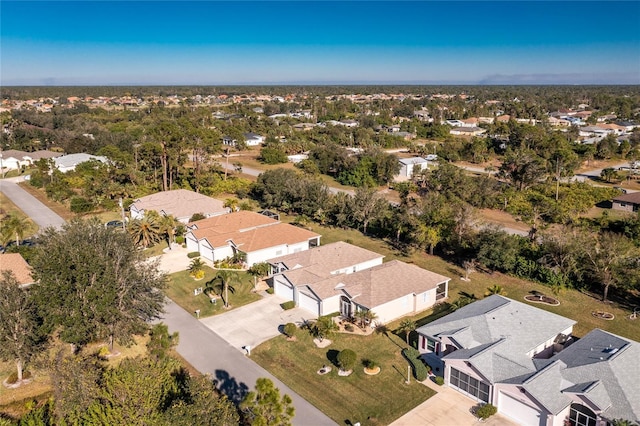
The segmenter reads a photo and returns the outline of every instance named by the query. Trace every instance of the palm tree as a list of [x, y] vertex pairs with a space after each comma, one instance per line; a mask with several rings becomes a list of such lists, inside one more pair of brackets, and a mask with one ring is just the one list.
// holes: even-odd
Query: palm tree
[[314, 336], [315, 334], [321, 342], [325, 337], [329, 337], [338, 330], [338, 325], [334, 322], [332, 318], [328, 316], [320, 316], [315, 322], [312, 329]]
[[242, 282], [238, 273], [239, 272], [228, 270], [219, 270], [216, 275], [213, 279], [206, 283], [207, 290], [219, 288], [224, 292], [224, 304], [225, 308], [229, 308], [229, 303], [228, 292], [235, 293], [235, 287], [232, 285], [242, 285]]
[[485, 296], [497, 295], [501, 295], [505, 296], [507, 294], [503, 287], [499, 285], [496, 284], [491, 287], [488, 287], [486, 293], [485, 291]]
[[19, 245], [21, 239], [23, 238], [29, 222], [26, 217], [21, 217], [16, 214], [10, 214], [2, 220], [2, 224], [0, 230], [2, 237], [3, 243], [6, 243], [15, 237], [16, 245]]
[[200, 279], [204, 277], [204, 268], [205, 264], [204, 263], [200, 258], [201, 257], [195, 257], [191, 262], [188, 269], [191, 276], [196, 279]]
[[239, 202], [239, 200], [235, 198], [227, 198], [224, 203], [223, 206], [223, 207], [228, 208], [233, 212], [235, 212], [238, 206]]
[[176, 229], [177, 221], [171, 214], [167, 216], [163, 216], [159, 217], [157, 221], [160, 234], [166, 237], [169, 248], [171, 248], [171, 244], [173, 243]]
[[415, 321], [409, 319], [405, 319], [401, 322], [398, 330], [405, 333], [406, 341], [407, 345], [409, 345], [409, 341], [410, 333], [416, 329], [416, 325]]
[[135, 243], [145, 248], [156, 243], [160, 240], [161, 230], [157, 219], [151, 215], [146, 215], [142, 218], [133, 220], [129, 224], [128, 230]]

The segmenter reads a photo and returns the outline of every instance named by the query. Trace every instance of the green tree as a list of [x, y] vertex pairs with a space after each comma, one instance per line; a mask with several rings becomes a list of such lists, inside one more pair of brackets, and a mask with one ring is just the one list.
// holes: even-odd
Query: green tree
[[628, 238], [614, 233], [606, 232], [591, 236], [590, 241], [586, 241], [582, 246], [586, 270], [591, 275], [592, 279], [598, 281], [602, 289], [602, 300], [607, 301], [609, 291], [611, 287], [632, 286], [637, 280], [640, 269], [638, 262], [639, 251]]
[[158, 272], [157, 262], [149, 262], [136, 247], [128, 235], [105, 227], [98, 220], [86, 221], [75, 220], [64, 225], [60, 231], [49, 227], [41, 236], [41, 241], [32, 260], [34, 274], [39, 283], [34, 289], [40, 310], [49, 327], [60, 327], [60, 338], [65, 342], [81, 346], [97, 339], [107, 338], [112, 351], [114, 340], [124, 344], [131, 342], [132, 335], [144, 332], [147, 328], [147, 322], [157, 317], [164, 303], [163, 289], [165, 285], [165, 276]]
[[506, 154], [502, 164], [499, 169], [498, 176], [510, 180], [515, 187], [520, 191], [525, 189], [540, 180], [545, 174], [544, 162], [532, 152], [520, 149], [515, 151], [508, 151]]
[[40, 332], [38, 311], [28, 290], [21, 287], [13, 272], [4, 270], [0, 277], [0, 360], [16, 362], [18, 383], [23, 380], [23, 368], [33, 355], [40, 351], [46, 341]]
[[168, 327], [166, 324], [160, 323], [155, 325], [150, 329], [149, 336], [149, 340], [147, 344], [147, 351], [151, 357], [159, 360], [167, 357], [169, 350], [175, 347], [178, 343], [178, 333], [176, 332], [169, 334]]
[[256, 281], [261, 279], [269, 275], [270, 269], [270, 264], [267, 262], [259, 262], [251, 266], [247, 271], [254, 279], [254, 290], [256, 287], [257, 283]]
[[286, 426], [291, 425], [291, 420], [294, 416], [295, 412], [291, 398], [287, 395], [280, 397], [280, 393], [271, 380], [266, 378], [259, 378], [256, 382], [255, 391], [249, 392], [241, 403], [240, 407], [244, 414], [248, 422], [252, 426]]
[[401, 322], [398, 329], [399, 331], [404, 333], [405, 334], [406, 344], [409, 345], [409, 343], [410, 333], [414, 331], [416, 328], [416, 322], [410, 319], [405, 319], [401, 321]]
[[29, 220], [25, 217], [21, 217], [14, 213], [12, 213], [3, 218], [0, 227], [0, 234], [2, 237], [2, 242], [6, 244], [13, 239], [16, 241], [16, 245], [19, 245], [21, 240], [24, 236], [28, 226]]
[[601, 172], [600, 176], [609, 183], [613, 181], [618, 179], [618, 172], [614, 169], [610, 167], [608, 168], [604, 168]]
[[165, 424], [170, 425], [224, 426], [241, 424], [239, 415], [237, 410], [233, 403], [225, 396], [218, 392], [209, 376], [198, 376], [188, 378], [188, 386], [184, 391], [185, 395], [176, 401], [164, 412], [163, 417]]
[[357, 355], [353, 350], [349, 349], [344, 349], [338, 353], [337, 357], [337, 361], [341, 370], [348, 371], [352, 369], [355, 364], [357, 360]]
[[204, 263], [200, 258], [201, 257], [196, 257], [190, 262], [188, 270], [190, 274], [191, 277], [198, 279], [200, 279], [204, 277], [204, 268], [205, 264]]
[[415, 235], [415, 238], [420, 248], [425, 246], [429, 248], [429, 254], [433, 255], [435, 246], [441, 242], [442, 238], [439, 228], [432, 226], [427, 226], [423, 224], [420, 224]]
[[145, 214], [143, 218], [131, 220], [128, 225], [128, 231], [134, 242], [142, 247], [146, 248], [155, 244], [160, 240], [162, 231], [159, 222], [159, 218], [154, 215]]
[[163, 215], [158, 218], [157, 223], [159, 236], [165, 236], [169, 249], [171, 246], [174, 241], [174, 237], [176, 233], [176, 228], [179, 223], [172, 215]]
[[227, 270], [219, 270], [213, 279], [206, 283], [207, 287], [212, 289], [219, 288], [224, 295], [224, 307], [227, 308], [229, 307], [229, 299], [228, 295], [229, 291], [235, 294], [235, 289], [234, 285], [242, 285], [242, 282], [238, 273], [238, 272]]
[[312, 327], [312, 331], [315, 336], [321, 341], [325, 338], [332, 336], [338, 329], [337, 324], [333, 321], [332, 317], [326, 316], [320, 316], [315, 322]]
[[362, 225], [363, 233], [366, 234], [369, 224], [378, 220], [381, 218], [389, 207], [389, 203], [373, 189], [360, 188], [357, 189], [353, 198], [353, 214], [355, 222]]

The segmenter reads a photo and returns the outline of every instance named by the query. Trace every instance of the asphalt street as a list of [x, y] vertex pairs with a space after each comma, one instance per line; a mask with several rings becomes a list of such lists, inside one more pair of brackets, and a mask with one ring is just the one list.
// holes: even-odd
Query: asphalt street
[[177, 305], [168, 299], [162, 321], [169, 326], [170, 332], [179, 332], [178, 352], [200, 372], [210, 374], [220, 390], [236, 403], [240, 401], [249, 390], [254, 388], [257, 379], [263, 377], [271, 379], [279, 389], [281, 394], [287, 394], [292, 398], [295, 409], [293, 424], [306, 426], [335, 425], [333, 421], [312, 405], [228, 343], [216, 333], [208, 328], [189, 313]]
[[0, 192], [2, 192], [19, 208], [37, 224], [41, 230], [48, 227], [53, 227], [60, 228], [65, 222], [63, 219], [30, 194], [21, 188], [17, 184], [14, 179], [5, 179], [0, 181]]

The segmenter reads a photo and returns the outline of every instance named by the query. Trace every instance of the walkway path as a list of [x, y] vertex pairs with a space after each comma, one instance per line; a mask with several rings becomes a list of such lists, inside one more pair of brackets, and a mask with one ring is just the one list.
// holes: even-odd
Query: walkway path
[[54, 227], [59, 228], [66, 222], [62, 218], [26, 191], [18, 186], [16, 181], [22, 177], [0, 180], [0, 192], [2, 192], [20, 209], [36, 223], [41, 230], [48, 227]]
[[292, 424], [309, 426], [336, 425], [333, 421], [265, 370], [252, 361], [199, 321], [192, 315], [168, 299], [162, 321], [169, 326], [170, 332], [179, 331], [179, 343], [177, 349], [180, 354], [199, 371], [203, 373], [209, 373], [217, 384], [218, 388], [236, 403], [242, 400], [248, 391], [254, 387], [257, 379], [263, 377], [271, 379], [280, 390], [280, 394], [288, 394], [292, 398], [296, 412]]

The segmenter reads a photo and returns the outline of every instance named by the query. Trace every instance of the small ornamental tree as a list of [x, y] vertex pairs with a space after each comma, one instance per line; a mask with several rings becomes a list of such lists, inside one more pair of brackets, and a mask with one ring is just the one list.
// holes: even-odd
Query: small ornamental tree
[[340, 369], [344, 371], [348, 371], [352, 369], [356, 362], [357, 358], [356, 353], [352, 350], [348, 349], [344, 349], [338, 354], [337, 359]]
[[294, 337], [297, 330], [297, 326], [293, 323], [287, 323], [284, 327], [283, 331], [286, 336], [290, 338]]

